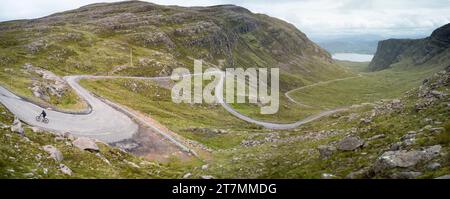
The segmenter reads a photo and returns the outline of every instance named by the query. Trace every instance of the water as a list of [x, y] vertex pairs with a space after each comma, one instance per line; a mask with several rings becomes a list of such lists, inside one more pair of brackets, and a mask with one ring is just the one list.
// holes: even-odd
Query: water
[[332, 55], [332, 58], [337, 60], [341, 60], [357, 62], [370, 62], [372, 59], [374, 55], [368, 54], [349, 53], [348, 53], [336, 53]]

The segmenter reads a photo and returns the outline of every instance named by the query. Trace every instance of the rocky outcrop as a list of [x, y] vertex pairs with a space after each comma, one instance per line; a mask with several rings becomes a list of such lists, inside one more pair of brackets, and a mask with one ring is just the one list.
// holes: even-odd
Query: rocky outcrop
[[442, 176], [441, 176], [434, 179], [450, 179], [450, 175], [446, 175]]
[[[448, 97], [448, 95], [440, 91], [435, 90], [436, 88], [449, 85], [450, 83], [450, 76], [449, 72], [441, 71], [443, 72], [436, 73], [433, 78], [428, 79], [424, 80], [422, 85], [419, 87], [417, 97], [419, 98], [416, 103], [415, 106], [416, 111], [419, 111], [424, 110], [438, 101], [444, 99]], [[436, 79], [435, 81], [431, 81], [432, 79]]]
[[45, 145], [47, 146], [43, 146], [43, 150], [47, 152], [50, 156], [48, 156], [56, 161], [61, 162], [63, 159], [63, 155], [60, 150], [59, 150], [55, 147], [51, 145]]
[[412, 150], [408, 151], [404, 150], [394, 151], [388, 151], [383, 153], [377, 160], [373, 167], [375, 172], [381, 172], [387, 169], [396, 168], [394, 167], [405, 168], [412, 167], [419, 163], [419, 162], [431, 160], [439, 155], [442, 147], [440, 145], [436, 145], [420, 150]]
[[41, 68], [35, 67], [32, 64], [26, 63], [23, 67], [27, 72], [34, 73], [40, 76], [42, 79], [41, 81], [35, 80], [32, 81], [32, 86], [30, 88], [34, 96], [48, 101], [50, 100], [50, 96], [54, 96], [60, 98], [67, 92], [69, 88], [67, 84], [63, 79], [52, 72]]
[[21, 121], [16, 117], [14, 117], [14, 119], [13, 123], [11, 127], [11, 131], [15, 132], [21, 135], [24, 135], [24, 129], [23, 129]]
[[437, 56], [445, 51], [450, 48], [450, 23], [435, 30], [429, 37], [422, 39], [392, 39], [381, 41], [378, 44], [377, 52], [374, 57], [369, 66], [369, 69], [373, 71], [382, 70], [388, 68], [392, 65], [405, 59], [409, 59], [415, 65], [419, 65], [424, 63], [436, 56]]
[[421, 172], [407, 171], [405, 172], [401, 172], [395, 173], [390, 176], [390, 178], [395, 179], [414, 179], [422, 175], [422, 173]]
[[74, 141], [72, 143], [74, 146], [82, 150], [93, 151], [99, 152], [99, 148], [94, 140], [89, 138], [83, 137], [79, 137], [81, 138], [78, 138]]
[[408, 48], [412, 47], [418, 42], [417, 40], [409, 39], [391, 39], [387, 40], [379, 41], [376, 53], [374, 57], [369, 66], [370, 70], [374, 71], [388, 68], [391, 64], [398, 62], [401, 58], [401, 56]]
[[71, 176], [72, 174], [72, 170], [70, 168], [63, 164], [60, 164], [59, 166], [59, 170], [62, 171], [60, 172], [66, 175]]
[[321, 145], [316, 148], [318, 149], [320, 156], [318, 156], [322, 159], [326, 159], [330, 157], [332, 154], [336, 152], [336, 147], [329, 145]]
[[364, 144], [364, 141], [358, 137], [346, 137], [337, 143], [337, 148], [338, 150], [347, 151], [352, 151], [360, 147]]

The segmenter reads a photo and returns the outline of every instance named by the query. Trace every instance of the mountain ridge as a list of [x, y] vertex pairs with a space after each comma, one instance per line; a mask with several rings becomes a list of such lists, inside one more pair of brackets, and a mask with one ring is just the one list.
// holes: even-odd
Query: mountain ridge
[[[280, 87], [284, 91], [314, 82], [348, 76], [350, 73], [334, 63], [329, 53], [310, 40], [305, 34], [289, 23], [263, 14], [255, 14], [242, 7], [231, 5], [223, 5], [204, 7], [165, 6], [139, 1], [126, 1], [114, 3], [100, 3], [83, 6], [77, 9], [57, 13], [37, 19], [0, 22], [0, 47], [0, 66], [19, 69], [27, 63], [51, 71], [60, 76], [79, 74], [150, 76], [169, 75], [174, 68], [179, 67], [191, 68], [193, 63], [192, 59], [203, 59], [208, 66], [235, 67], [279, 67], [281, 72]], [[134, 62], [130, 64], [130, 50], [132, 54]]]
[[382, 70], [391, 67], [391, 65], [404, 61], [409, 61], [408, 65], [422, 65], [443, 53], [445, 57], [446, 50], [450, 49], [450, 24], [447, 24], [435, 30], [434, 30], [430, 36], [422, 39], [391, 39], [379, 41], [377, 51], [368, 68], [372, 71]]

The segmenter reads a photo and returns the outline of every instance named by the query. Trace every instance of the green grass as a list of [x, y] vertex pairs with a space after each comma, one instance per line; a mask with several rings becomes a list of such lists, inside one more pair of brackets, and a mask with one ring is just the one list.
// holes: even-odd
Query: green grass
[[381, 99], [390, 99], [399, 97], [405, 92], [415, 87], [419, 86], [422, 80], [439, 69], [438, 67], [420, 68], [421, 67], [405, 69], [401, 67], [394, 68], [372, 73], [362, 73], [362, 77], [321, 84], [292, 92], [291, 95], [296, 101], [309, 105], [322, 108], [322, 109], [340, 107], [369, 102], [374, 102]]
[[[241, 141], [249, 132], [258, 130], [261, 128], [236, 118], [230, 114], [219, 105], [203, 104], [189, 104], [183, 103], [177, 104], [172, 102], [170, 90], [161, 87], [152, 81], [116, 79], [109, 79], [107, 80], [82, 80], [80, 84], [96, 94], [148, 115], [173, 131], [187, 138], [198, 141], [210, 147], [218, 149], [223, 148], [229, 148], [238, 145]], [[192, 131], [193, 128], [205, 128], [213, 130], [216, 129], [226, 130], [228, 132], [223, 134], [205, 133], [201, 133]], [[132, 84], [135, 84], [137, 89], [133, 93]]]
[[[235, 45], [229, 44], [225, 41], [193, 45], [189, 43], [211, 36], [207, 31], [187, 36], [172, 34], [176, 28], [188, 27], [210, 16], [200, 15], [202, 17], [186, 18], [183, 23], [167, 22], [157, 26], [149, 25], [141, 25], [123, 30], [112, 30], [99, 25], [89, 23], [87, 18], [79, 18], [80, 22], [57, 23], [50, 26], [32, 26], [22, 27], [24, 21], [6, 22], [0, 23], [0, 26], [5, 27], [0, 33], [0, 83], [8, 86], [10, 74], [2, 69], [9, 68], [15, 69], [12, 77], [17, 81], [10, 89], [19, 94], [36, 100], [28, 89], [32, 76], [21, 71], [22, 67], [25, 63], [30, 63], [34, 66], [49, 70], [60, 76], [84, 74], [105, 75], [111, 75], [117, 66], [133, 66], [114, 73], [118, 75], [149, 76], [157, 76], [166, 75], [173, 69], [177, 67], [192, 68], [192, 58], [203, 59], [207, 62], [217, 64], [221, 60], [228, 59], [224, 66], [231, 67], [277, 67], [282, 60], [286, 64], [281, 67], [281, 88], [287, 90], [321, 80], [327, 80], [346, 76], [350, 73], [334, 64], [319, 60], [299, 59], [292, 62], [284, 61], [297, 58], [296, 47], [291, 45], [289, 55], [277, 56], [270, 51], [273, 46], [268, 45], [272, 42], [277, 46], [279, 42], [290, 43], [287, 35], [296, 36], [296, 30], [280, 21], [260, 15], [256, 16], [261, 20], [267, 20], [273, 22], [270, 28], [278, 27], [288, 34], [281, 37], [263, 31], [266, 27], [237, 35]], [[165, 33], [175, 45], [175, 49], [170, 49], [159, 43], [146, 43], [145, 39], [136, 39], [132, 35], [152, 33], [157, 31]], [[77, 109], [82, 108], [82, 103], [73, 94], [69, 94], [63, 99], [54, 99], [41, 103], [47, 103], [63, 109]], [[210, 20], [221, 22], [226, 30], [233, 30], [237, 27], [247, 25], [220, 17], [215, 17]], [[186, 12], [186, 9], [162, 9], [161, 17], [180, 12]], [[31, 44], [42, 42], [43, 43], [35, 52], [26, 48]], [[130, 50], [132, 50], [133, 58], [133, 64], [130, 63]], [[149, 60], [148, 63], [141, 63], [141, 60]], [[147, 13], [137, 13], [138, 17]], [[162, 69], [167, 72], [161, 74]], [[222, 34], [230, 34], [228, 31]], [[276, 41], [280, 38], [284, 41]], [[227, 49], [230, 45], [233, 49]]]
[[[183, 174], [184, 170], [199, 164], [194, 162], [185, 162], [182, 164], [176, 161], [162, 164], [154, 162], [147, 161], [141, 158], [101, 143], [97, 143], [100, 149], [99, 153], [111, 163], [107, 163], [92, 152], [83, 151], [66, 143], [70, 143], [69, 139], [60, 140], [56, 140], [54, 134], [47, 132], [34, 133], [24, 124], [26, 139], [8, 128], [0, 128], [0, 178], [95, 178], [180, 178]], [[54, 160], [41, 148], [46, 145], [51, 145], [57, 147], [62, 153], [64, 158], [60, 163]], [[2, 106], [0, 106], [0, 124], [10, 125], [14, 117]], [[65, 175], [59, 171], [59, 164], [63, 164], [69, 167], [73, 172], [72, 176]], [[137, 169], [126, 162], [132, 162], [139, 166]]]
[[253, 104], [246, 103], [242, 104], [238, 103], [233, 103], [229, 105], [239, 112], [250, 117], [263, 121], [269, 122], [280, 123], [290, 123], [298, 121], [311, 115], [320, 112], [321, 110], [317, 108], [311, 107], [306, 107], [292, 102], [287, 99], [284, 95], [284, 93], [280, 93], [279, 110], [274, 114], [260, 114], [261, 107], [257, 105]]
[[[445, 127], [445, 131], [441, 133], [426, 131], [417, 136], [416, 143], [406, 148], [408, 150], [440, 144], [443, 148], [443, 154], [447, 154], [450, 150], [448, 142], [450, 110], [445, 100], [440, 100], [425, 110], [417, 112], [414, 107], [417, 101], [417, 95], [414, 90], [411, 95], [399, 97], [405, 107], [399, 112], [393, 112], [375, 116], [371, 124], [361, 124], [359, 119], [371, 116], [372, 106], [364, 106], [335, 114], [290, 131], [277, 131], [281, 140], [304, 135], [308, 133], [317, 134], [323, 131], [336, 131], [340, 133], [329, 136], [324, 136], [318, 139], [310, 139], [287, 142], [269, 142], [251, 147], [238, 147], [233, 150], [222, 151], [214, 153], [214, 162], [210, 162], [210, 171], [196, 171], [193, 175], [212, 175], [221, 178], [320, 178], [323, 173], [330, 173], [335, 175], [339, 178], [343, 178], [352, 172], [370, 168], [381, 154], [389, 148], [390, 144], [400, 141], [401, 137], [410, 131], [417, 131], [430, 123], [423, 119], [428, 118], [434, 121], [443, 122], [439, 125], [431, 124], [435, 127]], [[337, 151], [328, 159], [320, 159], [316, 149], [319, 145], [330, 144], [349, 134], [356, 135], [366, 140], [374, 135], [385, 134], [384, 138], [370, 141], [367, 146], [357, 150], [345, 152]], [[443, 166], [436, 170], [425, 170], [427, 163], [421, 163], [408, 170], [424, 172], [422, 178], [433, 178], [450, 173], [449, 159], [445, 155], [432, 160], [439, 163]], [[393, 169], [368, 177], [373, 178], [385, 178], [394, 172], [403, 171], [399, 169]], [[266, 136], [263, 135], [252, 140], [263, 141]], [[350, 114], [355, 114], [358, 116], [352, 120], [347, 119]], [[448, 93], [448, 86], [444, 92]], [[351, 133], [353, 128], [357, 132]], [[363, 176], [359, 177], [368, 178]]]
[[318, 65], [316, 69], [313, 66], [311, 70], [316, 70], [317, 74], [321, 74], [321, 76], [314, 79], [307, 78], [301, 77], [287, 73], [281, 71], [280, 78], [279, 108], [279, 110], [273, 114], [261, 114], [260, 112], [261, 106], [255, 104], [245, 103], [232, 103], [230, 104], [234, 109], [243, 114], [258, 120], [269, 122], [278, 123], [289, 123], [296, 122], [309, 116], [317, 113], [323, 110], [319, 107], [312, 106], [310, 107], [295, 103], [289, 100], [285, 95], [285, 93], [291, 90], [296, 88], [313, 84], [320, 80], [326, 81], [336, 79], [350, 77], [356, 75], [351, 72], [342, 66], [341, 65], [342, 69], [333, 73], [324, 73], [320, 71], [325, 69], [326, 65]]
[[347, 61], [335, 60], [335, 63], [342, 67], [346, 68], [355, 73], [368, 72], [368, 66], [370, 62], [357, 62]]
[[0, 85], [4, 87], [18, 95], [26, 98], [45, 106], [54, 106], [61, 110], [70, 110], [68, 111], [77, 110], [82, 110], [86, 108], [87, 104], [82, 100], [78, 96], [73, 90], [69, 89], [60, 97], [54, 96], [50, 96], [50, 100], [46, 101], [33, 95], [30, 87], [32, 87], [32, 78], [39, 79], [41, 78], [29, 74], [23, 73], [19, 70], [14, 68], [8, 68], [6, 71], [4, 70], [0, 72]]

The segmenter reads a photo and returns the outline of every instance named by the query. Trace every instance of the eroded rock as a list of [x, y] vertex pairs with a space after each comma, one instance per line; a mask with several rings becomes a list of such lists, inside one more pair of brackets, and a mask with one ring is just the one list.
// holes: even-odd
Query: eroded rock
[[50, 156], [50, 157], [59, 162], [63, 160], [63, 154], [55, 147], [51, 145], [45, 145], [44, 147], [43, 145], [43, 150], [47, 152]]
[[90, 138], [84, 137], [80, 137], [71, 143], [74, 145], [74, 146], [82, 150], [93, 151], [98, 152], [99, 150], [99, 148], [94, 140]]
[[420, 172], [409, 171], [407, 172], [401, 172], [395, 173], [391, 175], [391, 178], [396, 179], [415, 179], [423, 174]]
[[335, 151], [336, 153], [336, 147], [329, 145], [321, 145], [317, 147], [317, 151], [318, 150], [320, 154], [320, 158], [322, 159], [326, 159], [330, 157]]
[[72, 174], [72, 170], [70, 168], [63, 164], [60, 164], [59, 166], [59, 170], [64, 174], [71, 176]]
[[438, 156], [442, 147], [440, 145], [436, 145], [424, 149], [419, 151], [420, 150], [414, 150], [408, 151], [404, 150], [394, 151], [388, 151], [382, 154], [377, 160], [374, 165], [374, 169], [377, 173], [383, 170], [392, 168], [397, 167], [405, 168], [414, 166], [418, 163], [422, 161], [427, 161], [432, 159]]
[[14, 117], [14, 119], [13, 123], [11, 127], [11, 131], [15, 132], [23, 136], [24, 134], [24, 129], [23, 129], [21, 121], [16, 117]]
[[347, 151], [351, 151], [356, 149], [360, 147], [364, 144], [364, 141], [358, 137], [346, 137], [337, 143], [337, 148], [338, 150]]

